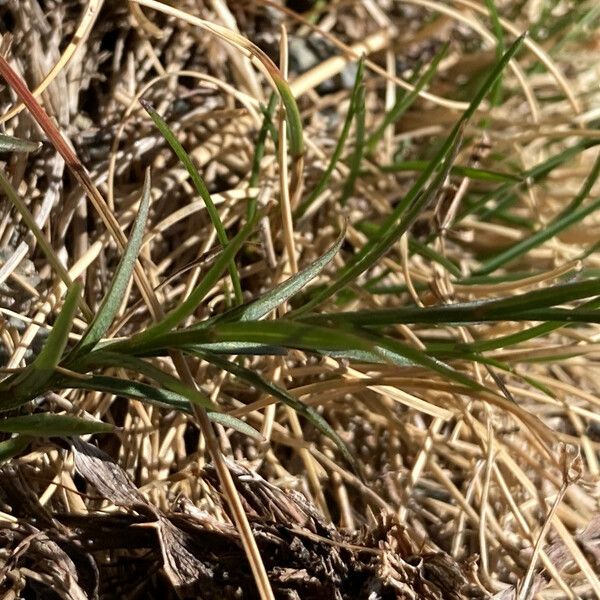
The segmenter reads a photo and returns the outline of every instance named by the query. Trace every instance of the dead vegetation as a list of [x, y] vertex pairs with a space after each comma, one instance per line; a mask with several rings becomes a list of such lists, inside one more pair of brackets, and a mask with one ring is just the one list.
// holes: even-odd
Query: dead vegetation
[[[121, 256], [123, 240], [138, 212], [145, 171], [151, 169], [151, 208], [140, 257], [147, 286], [163, 314], [182, 303], [220, 255], [219, 237], [188, 174], [139, 102], [144, 98], [168, 123], [202, 175], [230, 240], [245, 226], [249, 198], [258, 196], [262, 215], [256, 232], [236, 257], [245, 302], [258, 297], [328, 252], [346, 225], [343, 247], [314, 285], [317, 290], [331, 284], [402, 201], [498, 59], [496, 26], [503, 30], [505, 49], [528, 27], [532, 34], [504, 74], [497, 99], [489, 97], [466, 128], [454, 171], [391, 250], [317, 311], [374, 311], [405, 306], [428, 307], [511, 296], [597, 275], [600, 222], [592, 206], [599, 201], [593, 173], [598, 143], [598, 10], [594, 2], [495, 2], [502, 19], [489, 18], [490, 3], [465, 0], [294, 2], [202, 0], [177, 3], [178, 16], [149, 8], [150, 1], [9, 0], [0, 4], [5, 55], [71, 144], [100, 196], [95, 203], [9, 85], [0, 92], [0, 119], [7, 134], [44, 144], [32, 153], [4, 153], [4, 170], [71, 279], [81, 281], [90, 315], [97, 311]], [[470, 389], [420, 364], [375, 363], [365, 356], [293, 350], [244, 357], [244, 365], [315, 409], [342, 438], [360, 465], [354, 473], [330, 439], [278, 399], [204, 359], [167, 355], [153, 358], [153, 365], [180, 378], [182, 368], [223, 412], [245, 420], [265, 438], [260, 442], [217, 423], [213, 439], [200, 432], [198, 415], [159, 407], [105, 391], [65, 389], [48, 392], [19, 412], [45, 411], [91, 417], [116, 426], [115, 432], [68, 440], [32, 435], [14, 453], [5, 434], [0, 482], [0, 597], [5, 598], [415, 598], [600, 598], [598, 325], [592, 320], [567, 328], [537, 314], [512, 322], [509, 315], [489, 322], [395, 322], [386, 335], [444, 361], [488, 390]], [[1, 205], [0, 316], [1, 351], [7, 375], [37, 356], [61, 308], [64, 280], [17, 210], [3, 197]], [[244, 47], [231, 45], [193, 20], [193, 16], [240, 32], [285, 72], [303, 117], [304, 156], [285, 153], [284, 111], [275, 112], [257, 182], [251, 178], [255, 151], [273, 85]], [[350, 110], [358, 60], [364, 51], [364, 153], [356, 118], [325, 190], [303, 207], [328, 166]], [[131, 284], [108, 337], [129, 337], [148, 328], [156, 316], [139, 282]], [[450, 44], [431, 83], [370, 148], [368, 142], [407, 87], [409, 91], [446, 42]], [[223, 275], [188, 322], [219, 315], [235, 303], [232, 280]], [[311, 301], [311, 287], [271, 313], [274, 319]], [[72, 342], [83, 334], [90, 317], [82, 310], [73, 321]], [[236, 490], [228, 489], [214, 465], [215, 446]], [[544, 239], [566, 208], [578, 217]], [[539, 240], [495, 265], [505, 252], [537, 234]], [[558, 166], [538, 177], [536, 166], [556, 158]], [[244, 530], [234, 504], [242, 508], [249, 528]], [[133, 378], [123, 367], [105, 373]], [[113, 217], [119, 234], [105, 225]]]

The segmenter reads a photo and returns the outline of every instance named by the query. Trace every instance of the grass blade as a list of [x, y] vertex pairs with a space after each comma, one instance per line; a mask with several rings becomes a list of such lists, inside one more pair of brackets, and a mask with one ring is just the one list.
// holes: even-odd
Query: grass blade
[[[93, 391], [100, 391], [137, 400], [161, 408], [175, 409], [190, 414], [192, 413], [191, 404], [187, 397], [172, 391], [132, 380], [126, 380], [114, 377], [95, 375], [87, 379], [75, 378], [62, 378], [59, 385], [64, 388], [83, 389]], [[248, 424], [237, 418], [226, 414], [214, 411], [207, 411], [210, 420], [231, 428], [260, 442], [264, 442], [263, 436]]]
[[[224, 226], [221, 220], [217, 209], [203, 180], [190, 157], [181, 144], [166, 122], [154, 109], [146, 100], [139, 100], [162, 135], [174, 152], [179, 160], [184, 166], [188, 172], [197, 192], [204, 202], [222, 248], [226, 248], [229, 242]], [[237, 303], [241, 304], [243, 300], [240, 279], [234, 260], [232, 259], [228, 268], [233, 286]]]
[[81, 339], [66, 359], [67, 364], [73, 364], [80, 355], [89, 353], [106, 333], [112, 323], [123, 300], [129, 282], [132, 278], [137, 258], [142, 242], [149, 211], [151, 187], [150, 176], [148, 171], [145, 178], [139, 210], [132, 228], [131, 234], [122, 257], [116, 269], [110, 286], [94, 318], [84, 333]]
[[285, 302], [321, 273], [323, 269], [327, 266], [339, 251], [344, 241], [345, 231], [343, 230], [334, 245], [324, 254], [310, 265], [280, 284], [276, 286], [259, 298], [247, 305], [235, 308], [220, 316], [214, 321], [215, 323], [237, 321], [257, 321]]
[[[523, 181], [522, 177], [507, 173], [465, 166], [455, 165], [450, 169], [450, 174], [461, 177], [467, 177], [473, 181], [477, 181], [495, 183], [519, 183]], [[414, 160], [410, 161], [403, 161], [387, 165], [383, 165], [378, 168], [383, 172], [397, 172], [412, 171], [423, 172], [429, 165], [430, 161], [420, 160]]]
[[315, 187], [308, 196], [298, 207], [294, 216], [297, 219], [301, 218], [307, 211], [317, 198], [324, 192], [341, 157], [345, 146], [356, 111], [358, 99], [362, 85], [364, 70], [364, 59], [359, 60], [356, 77], [351, 95], [350, 103], [343, 127], [327, 167]]
[[240, 379], [276, 398], [304, 417], [324, 435], [333, 441], [344, 457], [353, 468], [357, 474], [360, 473], [358, 463], [346, 445], [336, 432], [318, 412], [295, 397], [283, 388], [263, 378], [255, 372], [236, 363], [209, 353], [198, 354], [209, 362], [231, 373]]
[[485, 262], [472, 274], [476, 276], [487, 275], [509, 262], [517, 258], [555, 236], [569, 227], [581, 221], [587, 216], [600, 209], [600, 197], [585, 206], [579, 207], [580, 203], [588, 194], [600, 173], [600, 152], [594, 166], [581, 191], [572, 203], [568, 210], [562, 211], [557, 218], [532, 235], [524, 239]]
[[138, 355], [160, 355], [167, 349], [179, 349], [184, 350], [199, 344], [232, 342], [236, 343], [241, 342], [271, 345], [305, 350], [311, 352], [354, 349], [371, 350], [373, 345], [353, 333], [338, 329], [333, 329], [316, 325], [285, 320], [271, 321], [247, 321], [239, 323], [221, 323], [208, 327], [200, 326], [169, 332], [140, 341], [133, 346], [126, 340], [111, 343], [91, 355], [90, 360], [94, 361], [94, 354], [105, 351], [134, 353]]
[[33, 152], [41, 147], [41, 143], [25, 140], [5, 134], [0, 134], [0, 152]]
[[79, 299], [81, 287], [78, 283], [74, 283], [68, 291], [63, 306], [41, 351], [32, 363], [17, 375], [8, 378], [3, 385], [6, 395], [0, 403], [0, 411], [20, 405], [32, 399], [44, 389], [55, 373], [55, 369], [59, 364], [66, 346]]
[[109, 433], [114, 431], [114, 426], [108, 423], [80, 418], [68, 415], [60, 415], [49, 413], [38, 413], [29, 415], [25, 415], [0, 419], [0, 432], [16, 433], [28, 436], [47, 437], [63, 437], [99, 433]]
[[304, 322], [318, 324], [350, 324], [358, 326], [383, 326], [401, 324], [431, 324], [472, 323], [489, 321], [526, 320], [538, 321], [547, 320], [582, 320], [584, 314], [595, 322], [600, 318], [600, 312], [590, 311], [553, 309], [549, 312], [550, 307], [576, 300], [597, 296], [600, 292], [600, 282], [597, 278], [585, 281], [570, 283], [532, 291], [500, 299], [422, 308], [412, 306], [372, 311], [361, 311], [311, 315], [301, 318]]
[[365, 101], [366, 93], [364, 84], [362, 80], [362, 68], [359, 74], [357, 72], [357, 80], [359, 82], [357, 95], [355, 99], [354, 113], [355, 117], [355, 135], [354, 150], [348, 162], [350, 170], [343, 187], [340, 199], [340, 205], [344, 207], [348, 199], [354, 192], [355, 184], [360, 172], [361, 164], [365, 149], [365, 120], [366, 116]]

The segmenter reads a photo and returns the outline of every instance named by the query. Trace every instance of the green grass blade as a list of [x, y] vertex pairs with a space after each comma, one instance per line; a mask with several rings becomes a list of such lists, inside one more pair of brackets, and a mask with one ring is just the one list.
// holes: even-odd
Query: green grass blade
[[[254, 188], [259, 184], [260, 166], [265, 153], [267, 137], [270, 131], [273, 138], [276, 142], [276, 134], [273, 127], [272, 119], [277, 103], [277, 96], [273, 93], [270, 97], [268, 105], [263, 111], [263, 122], [256, 141], [249, 182], [249, 187]], [[254, 196], [248, 200], [247, 216], [247, 220], [251, 221], [256, 213], [258, 197]]]
[[[576, 309], [568, 310], [554, 309], [549, 312], [550, 307], [585, 298], [600, 295], [600, 282], [597, 278], [537, 290], [499, 299], [422, 308], [413, 306], [371, 311], [360, 311], [310, 315], [302, 318], [303, 322], [328, 325], [383, 326], [402, 324], [428, 324], [473, 323], [490, 321], [521, 320], [541, 321], [546, 320], [564, 321], [569, 320], [582, 320], [584, 312]], [[600, 317], [600, 313], [587, 310], [585, 316], [595, 322]]]
[[395, 104], [386, 114], [381, 122], [369, 137], [366, 143], [366, 153], [369, 155], [373, 153], [377, 145], [383, 137], [386, 129], [400, 119], [410, 107], [418, 97], [421, 92], [430, 82], [436, 73], [440, 63], [446, 54], [449, 46], [446, 42], [435, 56], [429, 66], [418, 80], [410, 93], [399, 96]]
[[[271, 321], [247, 321], [239, 323], [222, 323], [207, 327], [194, 327], [166, 333], [138, 344], [133, 348], [127, 347], [128, 352], [134, 351], [139, 355], [149, 355], [165, 349], [184, 349], [198, 344], [232, 342], [244, 342], [279, 346], [304, 350], [311, 352], [354, 349], [371, 350], [372, 345], [359, 336], [347, 331], [286, 320]], [[105, 350], [124, 352], [123, 347], [127, 342], [114, 342]]]
[[301, 116], [296, 101], [288, 83], [276, 73], [272, 72], [271, 74], [285, 108], [288, 131], [290, 152], [293, 158], [296, 159], [304, 154], [304, 146], [302, 122]]
[[11, 459], [24, 450], [32, 440], [29, 436], [16, 436], [2, 442], [0, 442], [0, 464], [1, 464]]
[[67, 415], [60, 415], [49, 413], [38, 413], [34, 414], [0, 419], [0, 431], [8, 433], [16, 433], [28, 436], [47, 437], [63, 437], [99, 433], [109, 433], [114, 431], [114, 426], [103, 422], [84, 419]]
[[[173, 409], [192, 414], [190, 400], [185, 396], [172, 391], [135, 381], [106, 376], [95, 375], [87, 379], [75, 378], [62, 378], [60, 383], [63, 388], [83, 389], [94, 391], [100, 391], [137, 400], [161, 408]], [[260, 442], [264, 441], [263, 436], [248, 424], [241, 420], [226, 414], [213, 411], [207, 411], [210, 420], [231, 428]]]
[[556, 219], [529, 237], [524, 239], [485, 262], [472, 274], [476, 276], [487, 275], [499, 268], [552, 238], [569, 227], [581, 221], [587, 216], [600, 209], [600, 197], [583, 207], [579, 206], [581, 202], [588, 194], [600, 173], [600, 152], [592, 169], [581, 191], [574, 200], [568, 210], [562, 211]]
[[326, 169], [314, 188], [310, 193], [305, 200], [301, 202], [294, 214], [295, 219], [299, 219], [303, 216], [318, 197], [324, 192], [339, 161], [343, 153], [345, 146], [357, 108], [358, 98], [363, 85], [364, 61], [362, 57], [358, 64], [356, 76], [351, 96], [349, 108], [339, 137], [329, 162]]
[[[354, 258], [348, 266], [331, 285], [319, 292], [301, 308], [296, 310], [293, 314], [304, 314], [342, 289], [375, 263], [395, 242], [408, 228], [418, 215], [421, 209], [430, 201], [443, 181], [446, 172], [451, 168], [453, 159], [459, 147], [463, 129], [508, 63], [521, 47], [526, 34], [522, 34], [513, 44], [491, 71], [483, 84], [443, 144], [428, 168], [421, 174], [409, 192], [395, 208], [382, 227], [379, 240], [367, 244]], [[440, 172], [426, 189], [427, 183], [438, 168]]]
[[323, 434], [334, 442], [344, 457], [357, 473], [359, 474], [358, 463], [341, 438], [323, 417], [316, 411], [281, 387], [264, 379], [254, 371], [218, 356], [207, 354], [199, 355], [204, 359], [232, 374], [249, 384], [278, 399], [304, 417], [317, 429]]
[[41, 351], [32, 363], [19, 374], [6, 380], [7, 393], [12, 397], [6, 402], [0, 401], [0, 410], [6, 410], [9, 404], [13, 407], [31, 400], [43, 390], [52, 378], [65, 350], [78, 302], [80, 297], [81, 287], [78, 283], [74, 283], [68, 291], [63, 306]]
[[4, 134], [0, 134], [0, 152], [32, 152], [40, 148], [41, 144], [40, 142], [33, 142]]
[[124, 298], [127, 287], [131, 279], [142, 242], [148, 215], [150, 202], [151, 184], [149, 172], [147, 172], [145, 178], [139, 210], [133, 225], [131, 233], [123, 255], [116, 269], [110, 286], [94, 318], [84, 333], [81, 339], [67, 358], [67, 364], [73, 364], [80, 355], [89, 353], [103, 337], [108, 330], [114, 319]]
[[343, 230], [334, 245], [322, 256], [310, 265], [280, 284], [276, 286], [255, 301], [241, 307], [237, 307], [218, 317], [214, 322], [247, 321], [257, 321], [265, 316], [292, 297], [323, 271], [339, 251], [344, 241], [345, 231]]
[[359, 86], [356, 100], [355, 111], [355, 137], [354, 150], [348, 162], [350, 170], [343, 187], [340, 199], [340, 205], [344, 207], [348, 199], [354, 192], [356, 181], [359, 175], [365, 148], [365, 124], [366, 114], [365, 103], [366, 93], [364, 83], [362, 83], [362, 73], [361, 76], [361, 82]]
[[[181, 144], [166, 122], [153, 108], [146, 100], [139, 100], [162, 135], [186, 169], [195, 187], [197, 192], [204, 202], [220, 243], [225, 249], [229, 242], [225, 229], [219, 215], [218, 211], [204, 182], [190, 157]], [[229, 271], [237, 303], [241, 303], [243, 299], [239, 274], [233, 258], [229, 266]]]
[[[528, 182], [532, 184], [541, 182], [553, 171], [557, 168], [568, 162], [582, 152], [590, 148], [600, 144], [600, 140], [594, 139], [583, 140], [566, 149], [522, 173], [523, 182]], [[466, 208], [459, 214], [453, 223], [454, 225], [458, 223], [466, 217], [471, 214], [480, 212], [490, 201], [495, 200], [498, 207], [505, 202], [512, 199], [517, 199], [514, 190], [522, 182], [508, 182], [503, 184], [496, 189], [486, 194]], [[482, 218], [485, 219], [491, 217], [492, 211], [482, 213]]]
[[581, 189], [572, 201], [560, 214], [558, 218], [565, 216], [571, 212], [577, 210], [584, 201], [587, 198], [600, 175], [600, 152], [598, 150], [594, 164]]
[[[455, 165], [450, 169], [450, 174], [461, 177], [467, 177], [473, 181], [477, 181], [493, 183], [518, 183], [523, 181], [522, 177], [507, 173], [465, 166]], [[423, 172], [429, 165], [430, 161], [422, 160], [412, 160], [410, 161], [404, 161], [380, 166], [379, 169], [383, 172], [401, 172], [407, 171]]]

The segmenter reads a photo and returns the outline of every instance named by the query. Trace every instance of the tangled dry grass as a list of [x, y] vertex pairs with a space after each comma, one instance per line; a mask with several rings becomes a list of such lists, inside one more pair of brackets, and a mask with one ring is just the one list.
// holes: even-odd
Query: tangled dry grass
[[[344, 246], [315, 284], [326, 287], [408, 192], [422, 161], [431, 158], [497, 59], [498, 27], [508, 45], [527, 28], [532, 35], [504, 75], [496, 102], [488, 98], [466, 130], [455, 164], [474, 170], [515, 176], [579, 147], [562, 164], [507, 196], [490, 196], [485, 211], [476, 202], [510, 179], [495, 180], [456, 170], [399, 243], [320, 311], [372, 311], [411, 304], [424, 307], [515, 295], [599, 271], [600, 220], [594, 211], [495, 268], [490, 263], [506, 249], [550, 226], [579, 192], [594, 167], [600, 113], [598, 8], [594, 2], [496, 1], [502, 19], [490, 18], [490, 2], [471, 0], [375, 0], [320, 2], [185, 0], [170, 16], [150, 1], [80, 0], [10, 0], [0, 3], [0, 24], [6, 57], [65, 135], [123, 233], [137, 215], [146, 169], [151, 168], [151, 209], [140, 257], [145, 276], [165, 313], [190, 294], [220, 251], [217, 233], [188, 175], [138, 101], [146, 99], [167, 121], [203, 176], [230, 239], [245, 223], [248, 198], [258, 195], [263, 214], [255, 235], [236, 256], [244, 300], [254, 299], [325, 254], [346, 226]], [[215, 424], [217, 449], [226, 460], [251, 529], [241, 529], [210, 458], [210, 445], [193, 415], [94, 390], [58, 390], [36, 399], [36, 409], [95, 417], [118, 428], [115, 433], [82, 437], [87, 441], [34, 437], [2, 466], [0, 520], [0, 597], [5, 598], [255, 598], [600, 598], [600, 437], [597, 323], [551, 327], [536, 337], [483, 347], [487, 363], [452, 353], [451, 349], [517, 335], [535, 326], [526, 322], [394, 324], [387, 333], [418, 349], [438, 349], [444, 359], [497, 394], [484, 396], [419, 365], [375, 364], [368, 360], [290, 350], [286, 355], [248, 356], [243, 364], [316, 409], [343, 439], [361, 466], [353, 473], [330, 440], [291, 409], [211, 363], [191, 358], [185, 363], [197, 384], [223, 411], [247, 421], [263, 435], [262, 443]], [[0, 119], [7, 134], [43, 143], [35, 153], [5, 153], [3, 168], [71, 279], [83, 282], [85, 305], [96, 311], [123, 250], [57, 151], [8, 86], [0, 94]], [[17, 210], [6, 199], [1, 200], [0, 329], [5, 372], [20, 368], [38, 353], [60, 309], [66, 285]], [[193, 16], [235, 31], [264, 51], [286, 73], [302, 114], [305, 148], [303, 163], [285, 152], [285, 126], [276, 113], [256, 184], [250, 186], [255, 147], [273, 85], [243, 50], [197, 24]], [[322, 176], [339, 140], [350, 105], [357, 60], [365, 52], [364, 132], [356, 125], [324, 191], [300, 215], [298, 208]], [[450, 44], [431, 83], [398, 122], [381, 130], [381, 139], [352, 162], [406, 87], [410, 88], [446, 41]], [[154, 315], [132, 282], [109, 336], [127, 337], [148, 328]], [[196, 322], [222, 312], [232, 304], [231, 280], [223, 276], [193, 316]], [[163, 371], [177, 375], [174, 360], [165, 356], [154, 360]], [[83, 312], [74, 320], [73, 341], [85, 330], [88, 318]], [[594, 180], [579, 204], [589, 206], [599, 195]], [[278, 309], [280, 317], [306, 300], [302, 295]]]

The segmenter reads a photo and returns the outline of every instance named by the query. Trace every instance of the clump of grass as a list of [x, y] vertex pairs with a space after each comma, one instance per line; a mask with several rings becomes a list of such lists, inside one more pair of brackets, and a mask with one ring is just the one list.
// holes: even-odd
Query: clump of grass
[[[493, 33], [495, 58], [477, 60], [465, 49], [482, 43], [436, 16], [436, 3], [415, 1], [407, 24], [435, 38], [450, 37], [437, 54], [420, 47], [421, 58], [398, 75], [413, 80], [409, 91], [394, 89], [396, 67], [389, 37], [378, 36], [369, 6], [351, 8], [355, 27], [338, 34], [360, 51], [357, 29], [389, 54], [383, 71], [368, 58], [349, 54], [338, 66], [357, 61], [354, 86], [338, 92], [340, 103], [308, 95], [297, 100], [270, 58], [238, 33], [157, 2], [146, 0], [138, 4], [176, 17], [160, 26], [185, 48], [189, 34], [180, 21], [206, 29], [234, 45], [232, 81], [263, 120], [207, 87], [214, 109], [203, 109], [174, 74], [168, 86], [142, 75], [135, 87], [148, 83], [140, 111], [133, 107], [122, 150], [116, 143], [113, 207], [106, 204], [99, 188], [104, 157], [92, 176], [3, 58], [0, 69], [88, 193], [96, 213], [68, 204], [77, 190], [61, 189], [54, 219], [38, 224], [32, 198], [21, 191], [29, 182], [16, 180], [39, 143], [10, 135], [0, 137], [1, 151], [15, 153], [0, 178], [14, 220], [1, 235], [12, 241], [20, 219], [31, 231], [37, 248], [32, 252], [46, 288], [32, 295], [31, 306], [2, 307], [29, 323], [23, 334], [3, 322], [3, 335], [13, 352], [0, 387], [0, 431], [13, 434], [0, 443], [0, 459], [17, 463], [27, 453], [68, 477], [51, 438], [94, 435], [94, 440], [117, 439], [116, 461], [164, 507], [176, 492], [222, 517], [205, 490], [187, 473], [193, 463], [204, 460], [207, 439], [214, 461], [226, 456], [251, 463], [265, 478], [297, 487], [338, 525], [351, 529], [373, 524], [376, 510], [398, 514], [423, 546], [464, 560], [476, 553], [480, 588], [527, 597], [534, 584], [552, 594], [569, 588], [598, 593], [600, 586], [583, 528], [600, 518], [588, 483], [599, 474], [595, 366], [600, 280], [596, 263], [599, 159], [595, 96], [577, 87], [584, 112], [571, 115], [572, 89], [564, 97], [552, 49], [564, 47], [564, 33], [588, 27], [592, 6], [566, 17], [547, 10], [528, 38], [513, 31], [526, 29], [525, 2], [502, 7], [486, 0], [487, 28]], [[304, 190], [289, 232], [269, 199], [288, 131], [294, 193]], [[235, 518], [263, 598], [274, 597], [257, 553], [239, 516]], [[286, 23], [295, 36], [336, 15], [336, 8], [323, 5]], [[41, 328], [48, 332], [44, 345], [26, 364], [17, 343], [30, 344]], [[122, 112], [114, 98], [104, 96], [103, 117], [114, 129]], [[464, 98], [464, 89], [470, 94], [462, 112], [438, 111], [434, 102]], [[301, 269], [291, 275], [278, 255], [292, 252]], [[316, 466], [309, 477], [295, 455], [308, 451]], [[200, 51], [191, 58], [198, 71], [215, 66]], [[570, 554], [577, 568], [567, 571], [556, 557], [559, 550]], [[532, 49], [553, 68], [544, 72], [525, 50]], [[334, 62], [313, 68], [313, 88]], [[277, 101], [289, 127], [273, 127]], [[206, 414], [219, 437], [203, 425], [201, 437], [194, 433]], [[489, 140], [487, 155], [473, 154], [482, 137]], [[581, 448], [576, 459], [559, 449], [566, 444]], [[264, 9], [243, 9], [247, 25]], [[321, 132], [330, 101], [336, 116]], [[32, 290], [13, 269], [12, 276], [31, 296]], [[574, 74], [573, 85], [585, 85], [586, 72]], [[331, 138], [322, 148], [312, 138], [327, 134]], [[549, 37], [543, 51], [537, 44], [543, 30]], [[280, 403], [303, 419], [276, 410]], [[223, 59], [222, 45], [208, 48]], [[250, 69], [257, 60], [265, 78]], [[477, 33], [484, 26], [465, 17]], [[580, 53], [579, 39], [566, 47]], [[460, 90], [454, 80], [464, 65]], [[227, 496], [234, 515], [237, 499]]]

